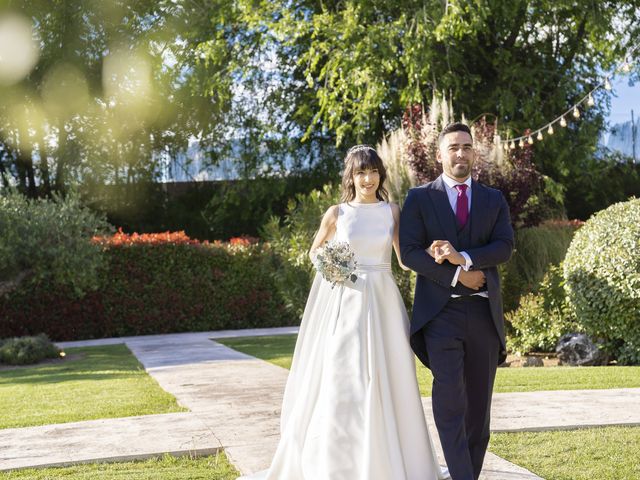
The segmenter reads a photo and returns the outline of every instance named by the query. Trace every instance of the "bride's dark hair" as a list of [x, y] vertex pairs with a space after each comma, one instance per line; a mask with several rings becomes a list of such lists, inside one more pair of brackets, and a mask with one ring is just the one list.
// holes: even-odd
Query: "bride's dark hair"
[[353, 180], [353, 173], [359, 170], [377, 169], [379, 174], [380, 181], [376, 193], [376, 199], [383, 201], [388, 201], [388, 193], [384, 187], [386, 176], [386, 170], [381, 159], [373, 147], [366, 145], [357, 145], [348, 149], [344, 162], [344, 169], [342, 177], [341, 202], [351, 202], [355, 197], [355, 186]]

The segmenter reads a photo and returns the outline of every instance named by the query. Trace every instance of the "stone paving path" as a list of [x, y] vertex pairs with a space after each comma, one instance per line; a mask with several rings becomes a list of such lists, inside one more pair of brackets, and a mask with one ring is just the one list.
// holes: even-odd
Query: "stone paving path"
[[[159, 453], [186, 454], [210, 454], [223, 448], [234, 465], [244, 474], [267, 468], [277, 444], [280, 407], [287, 370], [230, 349], [211, 339], [238, 336], [295, 333], [296, 328], [191, 333], [109, 339], [63, 343], [63, 347], [125, 343], [162, 387], [175, 396], [181, 405], [188, 408], [190, 412], [91, 421], [35, 427], [0, 430], [0, 470], [49, 465], [61, 465], [99, 460], [127, 460], [148, 457]], [[492, 412], [492, 431], [508, 431], [566, 429], [600, 425], [640, 425], [640, 389], [541, 392], [495, 394]], [[539, 477], [490, 453], [486, 457], [482, 480], [532, 480]], [[439, 446], [430, 407], [430, 398], [423, 400], [427, 420], [438, 450]]]

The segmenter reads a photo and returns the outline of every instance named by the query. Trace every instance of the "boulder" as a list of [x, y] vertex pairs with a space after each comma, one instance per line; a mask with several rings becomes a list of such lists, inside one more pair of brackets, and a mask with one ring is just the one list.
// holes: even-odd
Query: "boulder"
[[583, 333], [569, 333], [562, 336], [559, 340], [556, 346], [556, 351], [560, 365], [585, 366], [601, 365], [607, 362], [597, 345], [593, 343], [589, 337]]
[[539, 357], [533, 356], [526, 356], [523, 362], [522, 363], [522, 367], [543, 367], [544, 365], [543, 359]]

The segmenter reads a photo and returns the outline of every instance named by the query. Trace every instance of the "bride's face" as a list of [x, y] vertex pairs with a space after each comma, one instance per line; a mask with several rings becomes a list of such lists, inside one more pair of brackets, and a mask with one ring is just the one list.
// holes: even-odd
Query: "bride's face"
[[356, 196], [356, 200], [372, 200], [376, 198], [376, 192], [379, 186], [380, 180], [380, 176], [377, 169], [355, 169], [353, 175], [353, 180]]

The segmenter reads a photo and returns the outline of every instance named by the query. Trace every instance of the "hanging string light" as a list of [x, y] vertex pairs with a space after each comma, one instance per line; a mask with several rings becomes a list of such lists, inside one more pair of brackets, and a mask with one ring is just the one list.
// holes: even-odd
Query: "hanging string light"
[[610, 77], [615, 74], [620, 72], [629, 73], [632, 69], [634, 53], [640, 48], [640, 43], [629, 50], [623, 62], [622, 62], [608, 74], [604, 76], [601, 82], [588, 92], [578, 101], [567, 110], [545, 126], [538, 129], [531, 133], [515, 138], [503, 140], [499, 141], [507, 148], [513, 150], [518, 146], [521, 148], [525, 146], [525, 141], [530, 145], [534, 143], [533, 136], [539, 141], [543, 140], [542, 130], [546, 128], [548, 135], [554, 135], [554, 130], [553, 125], [558, 122], [563, 129], [568, 126], [566, 116], [570, 114], [577, 120], [581, 117], [580, 106], [584, 107], [591, 107], [595, 105], [594, 92], [601, 88], [607, 91], [612, 91], [612, 86]]

